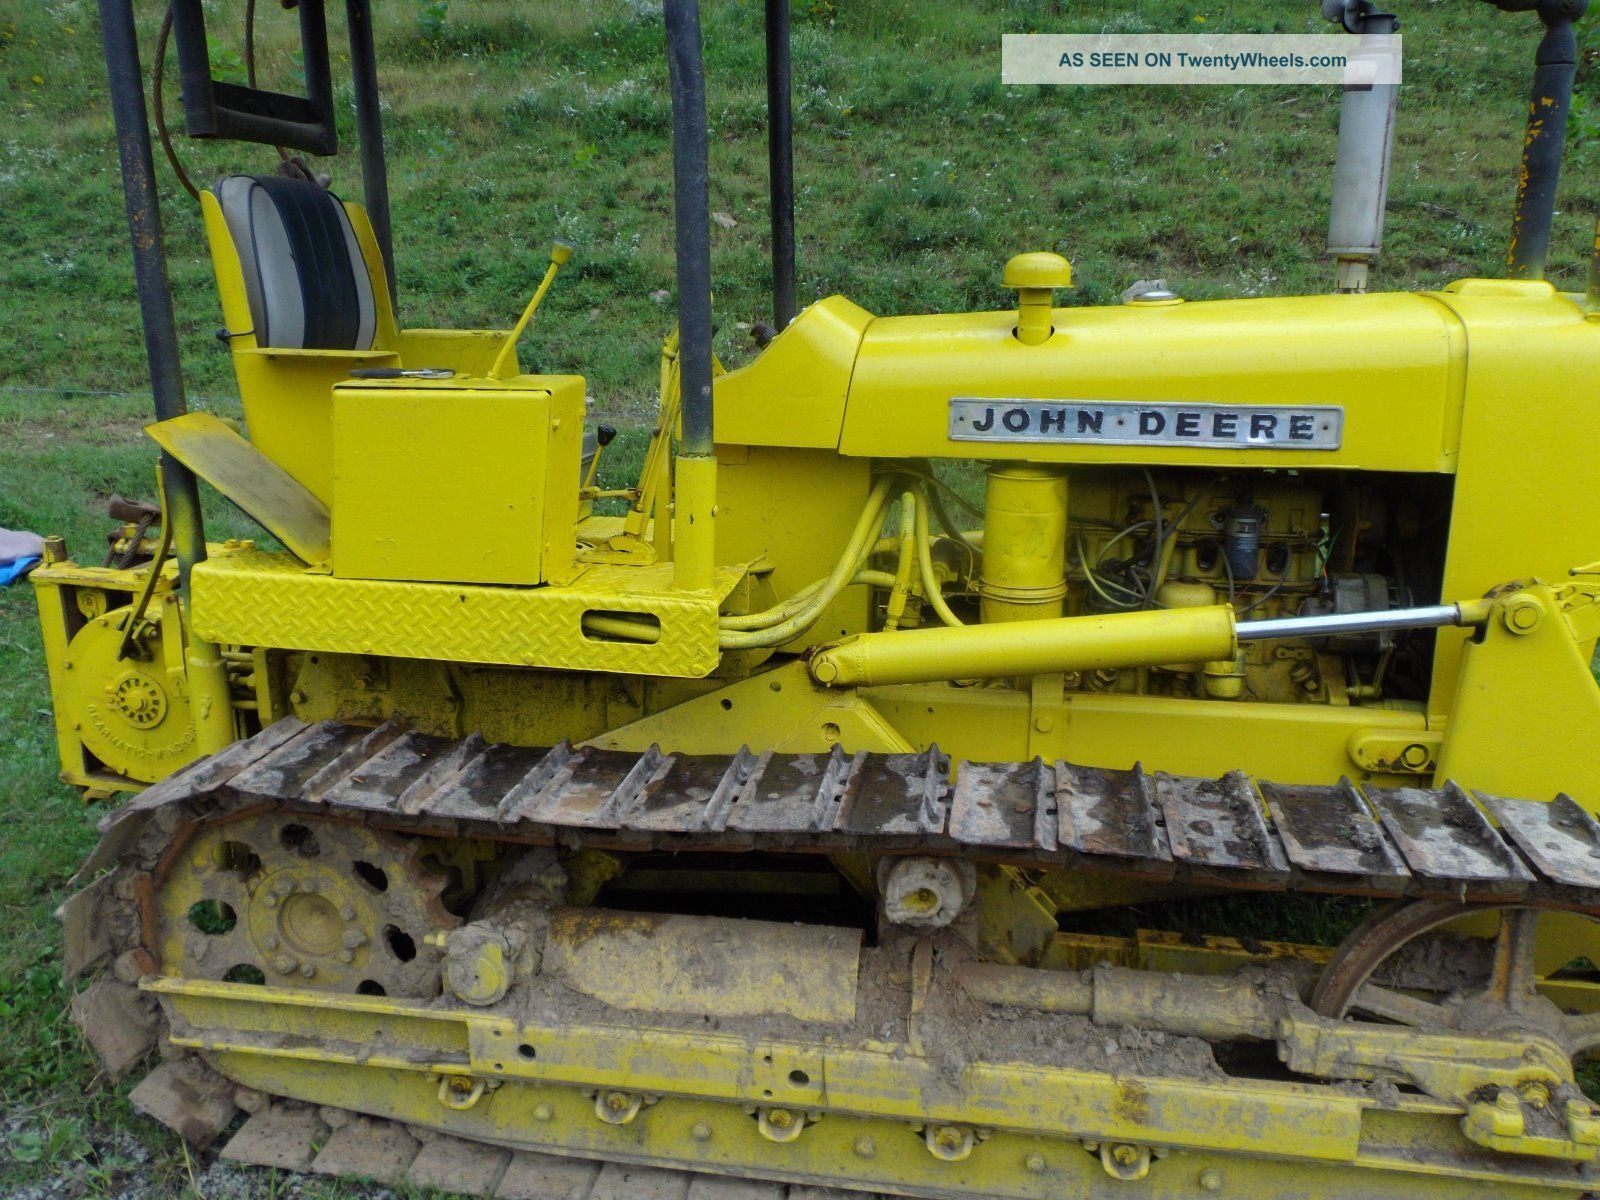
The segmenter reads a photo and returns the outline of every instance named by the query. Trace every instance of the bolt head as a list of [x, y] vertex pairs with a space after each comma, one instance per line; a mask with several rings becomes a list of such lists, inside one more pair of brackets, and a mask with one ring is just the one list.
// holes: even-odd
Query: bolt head
[[867, 1159], [874, 1158], [876, 1151], [875, 1141], [871, 1136], [863, 1135], [857, 1139], [854, 1145], [854, 1151], [860, 1157]]
[[1537, 601], [1527, 596], [1510, 599], [1505, 607], [1503, 619], [1508, 629], [1513, 633], [1524, 634], [1531, 632], [1540, 622], [1543, 614], [1540, 606]]
[[542, 1102], [535, 1107], [532, 1114], [535, 1120], [543, 1122], [551, 1120], [554, 1114], [551, 1106]]
[[696, 1141], [705, 1142], [709, 1140], [712, 1136], [712, 1131], [711, 1126], [707, 1123], [703, 1121], [695, 1123], [691, 1129], [691, 1135]]
[[281, 974], [289, 974], [297, 968], [298, 964], [294, 958], [288, 955], [280, 955], [271, 962], [273, 970]]
[[1042, 1154], [1035, 1152], [1026, 1156], [1025, 1165], [1028, 1172], [1035, 1174], [1040, 1174], [1044, 1172], [1046, 1167], [1046, 1160]]
[[1206, 1168], [1200, 1173], [1199, 1184], [1203, 1190], [1214, 1192], [1220, 1190], [1223, 1180], [1221, 1172], [1215, 1168]]

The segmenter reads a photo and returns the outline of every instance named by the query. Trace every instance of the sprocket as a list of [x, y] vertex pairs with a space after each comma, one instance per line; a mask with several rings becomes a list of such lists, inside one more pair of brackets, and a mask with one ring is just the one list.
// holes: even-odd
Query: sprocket
[[426, 999], [439, 993], [440, 961], [433, 943], [461, 922], [441, 902], [447, 878], [423, 864], [424, 844], [345, 821], [328, 821], [297, 814], [257, 814], [203, 828], [169, 872], [158, 894], [161, 954], [166, 972], [197, 978]]

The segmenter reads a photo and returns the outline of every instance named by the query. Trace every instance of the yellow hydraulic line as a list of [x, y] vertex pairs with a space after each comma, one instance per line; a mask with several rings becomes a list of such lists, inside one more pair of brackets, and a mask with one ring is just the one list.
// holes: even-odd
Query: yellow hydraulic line
[[907, 605], [916, 558], [915, 521], [918, 504], [914, 492], [909, 489], [902, 493], [899, 517], [899, 540], [897, 566], [885, 612], [885, 629], [892, 631], [898, 629]]
[[[773, 607], [753, 613], [724, 615], [719, 618], [719, 628], [729, 631], [744, 631], [768, 628], [812, 607], [813, 600], [827, 582], [826, 578], [814, 581]], [[909, 534], [903, 537], [877, 539], [864, 557], [868, 558], [889, 553], [908, 556], [914, 553], [914, 541]], [[880, 586], [893, 587], [893, 576], [881, 572], [887, 581]], [[912, 510], [902, 509], [902, 523], [910, 520]], [[860, 575], [852, 583], [864, 582]], [[862, 572], [861, 575], [881, 573]]]
[[659, 626], [622, 617], [613, 617], [590, 614], [582, 618], [582, 629], [587, 634], [599, 634], [606, 637], [647, 644], [657, 644], [662, 632]]
[[1236, 650], [1234, 614], [1230, 606], [1214, 606], [1087, 615], [1038, 620], [859, 634], [819, 651], [809, 662], [813, 679], [826, 686], [866, 686], [1029, 675], [1037, 673], [1142, 667], [1232, 658]]
[[573, 250], [571, 246], [557, 241], [551, 248], [550, 264], [528, 305], [515, 325], [508, 335], [489, 372], [489, 377], [493, 379], [501, 378], [508, 360], [512, 355], [518, 340], [526, 328], [543, 299], [561, 265], [570, 260]]
[[[590, 614], [583, 617], [582, 627], [585, 634], [598, 634], [606, 637], [648, 644], [658, 644], [661, 634], [660, 626], [622, 616], [603, 616]], [[893, 587], [897, 578], [886, 572], [865, 570], [859, 572], [851, 579], [850, 583], [882, 587]], [[806, 589], [807, 593], [815, 593], [826, 581], [819, 581]]]
[[964, 623], [951, 611], [943, 597], [942, 590], [932, 564], [928, 516], [928, 505], [925, 501], [917, 506], [915, 524], [917, 551], [925, 596], [941, 620], [949, 627], [963, 627]]
[[896, 576], [888, 572], [876, 570], [862, 570], [857, 572], [851, 580], [852, 584], [857, 584], [883, 588], [892, 588], [896, 583]]
[[[857, 564], [863, 557], [860, 548], [862, 542], [874, 532], [876, 525], [875, 510], [881, 511], [882, 498], [876, 488], [869, 496], [858, 518], [839, 561], [830, 576], [813, 582], [776, 606], [756, 613], [727, 615], [719, 618], [720, 628], [729, 631], [757, 630], [771, 627], [813, 607], [817, 595], [849, 564]], [[880, 490], [886, 495], [888, 483], [885, 479]]]
[[726, 631], [747, 631], [768, 628], [808, 609], [827, 581], [825, 578], [814, 581], [779, 604], [771, 608], [752, 613], [726, 615], [719, 618], [719, 629]]
[[812, 603], [806, 610], [773, 627], [747, 632], [724, 630], [719, 637], [722, 649], [751, 649], [782, 645], [810, 626], [854, 576], [868, 554], [888, 497], [891, 479], [886, 477], [876, 483], [852, 534], [844, 554]]

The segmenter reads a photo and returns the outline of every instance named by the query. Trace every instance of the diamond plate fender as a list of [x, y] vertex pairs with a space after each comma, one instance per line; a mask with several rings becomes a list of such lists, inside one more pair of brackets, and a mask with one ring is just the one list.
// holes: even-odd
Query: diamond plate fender
[[[743, 576], [740, 568], [719, 568], [710, 593], [672, 592], [670, 564], [649, 568], [591, 566], [572, 585], [534, 588], [344, 579], [306, 569], [289, 555], [241, 548], [221, 551], [196, 568], [193, 577], [193, 619], [196, 632], [210, 642], [407, 658], [696, 678], [707, 676], [719, 662], [717, 615], [721, 603]], [[653, 644], [590, 638], [581, 629], [585, 613], [653, 614], [662, 623], [660, 639]]]

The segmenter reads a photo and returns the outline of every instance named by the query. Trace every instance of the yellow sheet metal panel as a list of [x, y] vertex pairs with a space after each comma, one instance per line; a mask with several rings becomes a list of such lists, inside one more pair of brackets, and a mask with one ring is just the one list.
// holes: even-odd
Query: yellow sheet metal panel
[[145, 427], [147, 434], [172, 456], [208, 482], [308, 564], [325, 564], [331, 554], [329, 513], [327, 507], [281, 467], [273, 462], [220, 418], [205, 412], [193, 412]]
[[833, 296], [809, 306], [753, 363], [719, 377], [715, 382], [716, 442], [750, 445], [827, 448], [837, 446], [852, 371], [863, 334], [874, 316], [841, 296]]
[[[870, 490], [870, 464], [864, 460], [844, 458], [833, 452], [779, 447], [718, 446], [717, 551], [720, 562], [764, 562], [773, 568], [764, 578], [777, 599], [786, 598], [829, 574], [838, 560]], [[813, 628], [828, 637], [843, 636], [867, 628], [868, 588], [850, 585], [818, 618]], [[803, 636], [788, 647], [797, 650], [812, 638]]]
[[1600, 811], [1600, 692], [1591, 673], [1595, 643], [1580, 636], [1588, 631], [1574, 629], [1549, 587], [1531, 587], [1515, 595], [1480, 635], [1481, 641], [1465, 641], [1454, 703], [1449, 712], [1437, 779], [1453, 779], [1494, 794], [1548, 800], [1563, 792], [1591, 811]]
[[[1562, 581], [1570, 569], [1600, 558], [1600, 493], [1596, 492], [1593, 431], [1600, 422], [1600, 323], [1586, 320], [1584, 310], [1543, 281], [1467, 280], [1453, 285], [1435, 299], [1458, 315], [1471, 335], [1458, 467], [1442, 591], [1445, 596], [1474, 597], [1510, 581], [1538, 577], [1551, 584]], [[1440, 631], [1429, 713], [1441, 719], [1453, 705], [1466, 630]]]
[[343, 383], [333, 389], [334, 437], [333, 569], [342, 578], [533, 585], [569, 571], [573, 553], [584, 398], [581, 378], [522, 376], [500, 384], [377, 380]]
[[[1361, 773], [1347, 752], [1351, 738], [1364, 730], [1422, 730], [1425, 721], [1421, 712], [1375, 707], [1339, 707], [1317, 704], [1242, 703], [1123, 694], [1073, 693], [1064, 702], [1065, 717], [1045, 733], [1050, 757], [1120, 769], [1142, 762], [1147, 769], [1214, 777], [1239, 768], [1273, 782], [1327, 784], [1346, 774], [1360, 781], [1416, 784], [1418, 777]], [[860, 694], [906, 739], [919, 747], [934, 743], [952, 756], [991, 761], [1028, 759], [1029, 694], [1000, 686], [957, 688], [928, 684], [871, 688]]]
[[[1426, 296], [1373, 294], [1060, 309], [1054, 311], [1055, 334], [1042, 345], [1026, 346], [1013, 336], [1016, 312], [880, 318], [867, 327], [852, 380], [839, 449], [845, 454], [973, 458], [1075, 463], [1334, 468], [1442, 472], [1452, 470], [1451, 411], [1460, 401], [1450, 390], [1452, 359], [1464, 351], [1457, 320]], [[1339, 449], [1279, 449], [1125, 444], [952, 440], [949, 402], [958, 397], [1143, 404], [1166, 403], [1276, 409], [1328, 406], [1344, 410]]]
[[[463, 662], [688, 677], [707, 676], [718, 664], [717, 610], [721, 600], [743, 577], [740, 568], [720, 568], [711, 593], [685, 595], [671, 591], [671, 565], [647, 567], [589, 566], [571, 586], [531, 588], [336, 578], [306, 570], [289, 555], [244, 548], [215, 552], [192, 575], [192, 619], [199, 636], [221, 643]], [[591, 612], [647, 614], [660, 622], [662, 637], [654, 644], [603, 640], [584, 635], [581, 618]]]
[[440, 367], [452, 369], [465, 376], [485, 376], [495, 357], [504, 345], [506, 334], [502, 331], [492, 330], [413, 329], [398, 332], [396, 346], [403, 361], [412, 368]]

